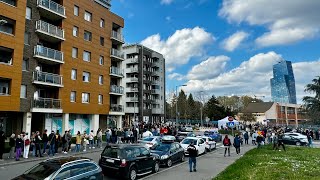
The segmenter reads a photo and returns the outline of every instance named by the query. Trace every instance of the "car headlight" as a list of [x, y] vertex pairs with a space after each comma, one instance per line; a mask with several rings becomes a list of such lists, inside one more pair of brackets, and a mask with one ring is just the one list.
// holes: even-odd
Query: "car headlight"
[[166, 159], [170, 156], [166, 155], [162, 155], [161, 157], [162, 161], [164, 159]]

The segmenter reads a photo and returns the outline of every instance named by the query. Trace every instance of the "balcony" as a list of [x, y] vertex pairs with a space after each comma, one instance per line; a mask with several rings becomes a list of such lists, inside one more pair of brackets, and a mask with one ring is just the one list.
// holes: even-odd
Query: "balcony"
[[160, 103], [160, 99], [153, 99], [151, 100], [153, 104], [159, 104]]
[[124, 115], [124, 109], [122, 105], [114, 104], [110, 104], [110, 109], [109, 114], [112, 115]]
[[131, 58], [127, 59], [127, 64], [138, 64], [139, 62], [138, 58]]
[[126, 107], [125, 109], [125, 113], [132, 113], [135, 114], [133, 113], [138, 114], [139, 112], [139, 107]]
[[118, 45], [119, 44], [124, 44], [124, 39], [122, 34], [118, 32], [112, 30], [111, 35], [111, 39], [113, 42], [113, 43]]
[[138, 78], [136, 77], [131, 77], [129, 81], [132, 82], [138, 82]]
[[160, 81], [156, 80], [154, 80], [153, 82], [152, 80], [152, 85], [160, 85]]
[[39, 71], [34, 71], [33, 74], [33, 83], [36, 84], [48, 86], [63, 87], [62, 78], [62, 76], [55, 74], [48, 73]]
[[152, 65], [152, 67], [160, 67], [160, 62], [153, 62]]
[[152, 114], [163, 114], [162, 111], [162, 109], [158, 108], [153, 108], [152, 110]]
[[154, 71], [150, 74], [153, 76], [160, 76], [160, 72], [158, 71]]
[[111, 5], [110, 1], [112, 0], [96, 0], [94, 1], [108, 9], [110, 9]]
[[117, 67], [111, 66], [110, 69], [110, 76], [113, 76], [122, 78], [123, 76], [123, 71], [121, 69]]
[[39, 58], [43, 63], [50, 64], [56, 64], [58, 63], [63, 64], [64, 62], [63, 52], [52, 49], [39, 45], [38, 45], [34, 47], [34, 57]]
[[124, 91], [124, 88], [122, 86], [112, 85], [110, 88], [110, 93], [108, 94], [119, 95], [123, 95]]
[[44, 21], [39, 20], [37, 21], [36, 22], [36, 32], [38, 32], [39, 37], [46, 40], [50, 42], [56, 43], [57, 42], [63, 41], [65, 40], [64, 35], [64, 30], [61, 28], [48, 23]]
[[130, 102], [138, 102], [138, 97], [130, 97]]
[[138, 92], [138, 88], [136, 87], [132, 87], [128, 89], [128, 92]]
[[53, 1], [49, 0], [37, 0], [37, 6], [39, 9], [40, 14], [44, 17], [45, 17], [54, 21], [66, 18], [65, 7]]
[[43, 98], [37, 98], [39, 99], [34, 99], [32, 102], [31, 108], [31, 112], [35, 112], [50, 113], [62, 113], [61, 99]]
[[114, 59], [114, 60], [123, 61], [124, 61], [124, 54], [120, 51], [116, 49], [112, 48], [110, 53], [110, 57]]
[[160, 94], [160, 90], [158, 89], [152, 89], [151, 92], [151, 94]]
[[130, 68], [128, 72], [129, 73], [138, 73], [139, 72], [138, 68]]

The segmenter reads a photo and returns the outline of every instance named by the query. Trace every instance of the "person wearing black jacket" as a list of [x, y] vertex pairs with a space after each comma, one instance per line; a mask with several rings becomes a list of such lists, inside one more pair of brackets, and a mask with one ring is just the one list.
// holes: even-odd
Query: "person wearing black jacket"
[[5, 136], [4, 131], [0, 130], [0, 161], [4, 160], [3, 159], [3, 155], [5, 147], [5, 141], [6, 137]]
[[189, 154], [189, 169], [191, 173], [192, 171], [192, 163], [193, 165], [193, 170], [194, 172], [198, 171], [196, 169], [196, 164], [197, 150], [195, 146], [194, 147], [194, 143], [195, 142], [191, 141], [189, 147], [188, 145], [187, 150]]
[[23, 140], [22, 140], [20, 135], [18, 135], [16, 141], [16, 161], [19, 161], [20, 160], [21, 152], [22, 154], [22, 149], [24, 144]]
[[224, 157], [226, 157], [226, 153], [228, 149], [228, 156], [230, 156], [230, 151], [231, 141], [228, 137], [228, 135], [225, 135], [225, 138], [223, 140], [223, 144], [225, 148]]
[[36, 151], [35, 152], [35, 156], [38, 157], [38, 154], [37, 154], [39, 150], [39, 152], [40, 157], [43, 157], [41, 151], [40, 142], [41, 144], [42, 139], [41, 139], [39, 131], [37, 131], [35, 137], [35, 145]]
[[10, 151], [8, 159], [9, 158], [14, 158], [15, 144], [16, 144], [15, 139], [15, 134], [14, 133], [10, 136], [9, 147], [10, 145]]
[[47, 131], [45, 128], [43, 135], [42, 135], [43, 149], [43, 154], [46, 154], [46, 151], [48, 143], [48, 138]]

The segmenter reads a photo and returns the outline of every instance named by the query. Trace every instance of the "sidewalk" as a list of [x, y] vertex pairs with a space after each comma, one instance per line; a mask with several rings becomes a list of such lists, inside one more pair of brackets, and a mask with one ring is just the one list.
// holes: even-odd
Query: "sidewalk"
[[[20, 161], [16, 161], [15, 159], [8, 159], [9, 153], [7, 153], [3, 154], [3, 161], [0, 161], [0, 167], [5, 166], [18, 164], [30, 162], [35, 161], [42, 161], [50, 158], [54, 158], [66, 156], [78, 155], [82, 154], [86, 154], [94, 152], [102, 151], [106, 144], [107, 143], [103, 142], [102, 145], [103, 148], [99, 148], [95, 147], [94, 149], [89, 149], [88, 145], [87, 147], [87, 151], [85, 152], [82, 151], [82, 146], [80, 152], [74, 152], [75, 148], [75, 144], [72, 144], [71, 147], [71, 151], [70, 151], [66, 154], [62, 153], [60, 147], [58, 150], [59, 153], [56, 153], [55, 156], [50, 155], [49, 157], [47, 154], [43, 154], [43, 157], [36, 157], [32, 156], [32, 151], [29, 152], [29, 154], [28, 159], [22, 158], [20, 158]], [[46, 151], [48, 154], [48, 149]], [[41, 153], [43, 150], [42, 148], [42, 150]], [[22, 153], [23, 155], [23, 152]]]
[[[234, 146], [231, 149], [231, 157], [224, 157], [224, 149], [221, 145], [216, 151], [201, 156], [197, 158], [197, 172], [189, 172], [188, 158], [186, 158], [186, 162], [179, 164], [175, 167], [171, 169], [171, 168], [166, 169], [157, 174], [148, 176], [142, 179], [162, 180], [164, 179], [185, 180], [210, 180], [215, 177], [227, 167], [233, 163], [242, 156], [236, 154]], [[246, 145], [241, 147], [241, 155], [252, 149], [256, 147], [251, 145]]]

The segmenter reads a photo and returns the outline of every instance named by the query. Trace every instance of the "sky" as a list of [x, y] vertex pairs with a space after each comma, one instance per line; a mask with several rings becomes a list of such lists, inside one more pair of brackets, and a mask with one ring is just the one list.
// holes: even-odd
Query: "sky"
[[303, 96], [308, 95], [304, 91], [306, 84], [311, 83], [311, 80], [320, 75], [320, 0], [292, 0], [288, 1], [270, 0], [112, 0], [111, 11], [124, 18], [125, 22], [123, 33], [127, 44], [140, 43], [164, 55], [166, 62], [166, 90], [168, 97], [175, 92], [176, 86], [187, 85], [179, 88], [188, 93], [197, 93], [201, 91], [210, 96], [239, 95], [259, 96], [266, 101], [271, 100], [270, 78], [272, 78], [272, 65], [281, 60], [288, 60], [292, 62], [296, 82], [297, 100], [300, 104]]

